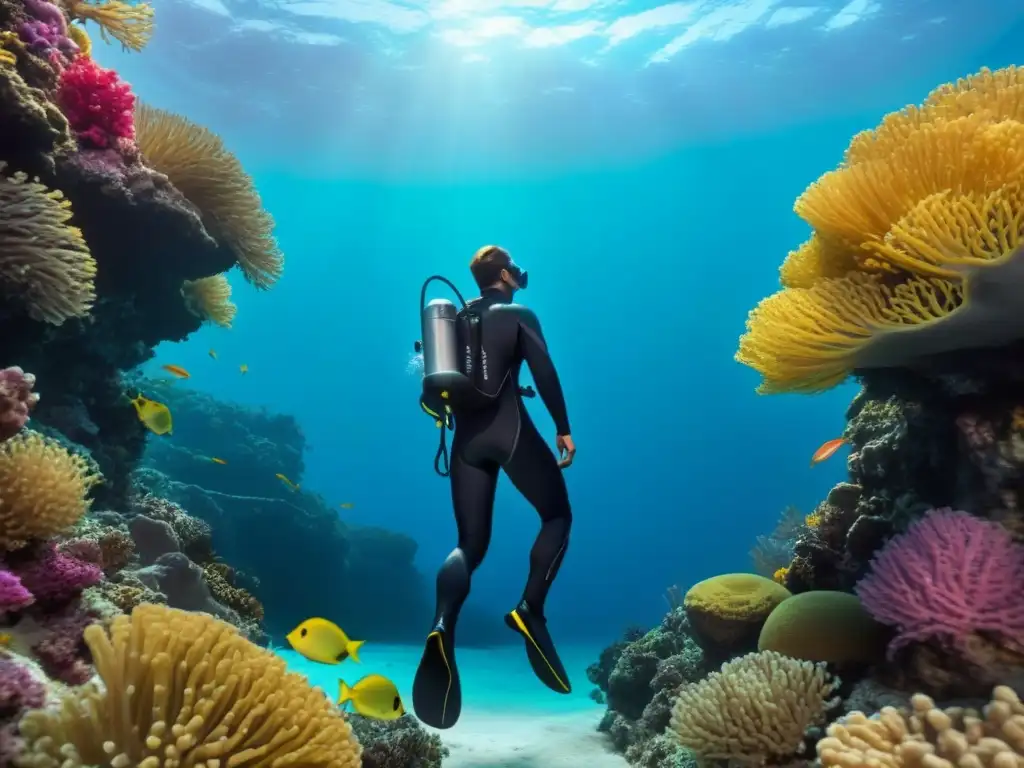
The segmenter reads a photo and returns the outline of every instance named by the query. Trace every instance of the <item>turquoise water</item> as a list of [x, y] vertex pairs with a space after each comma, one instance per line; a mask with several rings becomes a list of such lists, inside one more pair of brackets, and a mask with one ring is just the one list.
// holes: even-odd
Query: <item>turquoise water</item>
[[[457, 651], [465, 707], [481, 714], [502, 714], [557, 715], [584, 712], [600, 714], [603, 710], [588, 695], [593, 686], [586, 679], [585, 670], [598, 656], [603, 648], [596, 645], [569, 645], [559, 649], [575, 690], [569, 695], [554, 694], [534, 678], [522, 648], [518, 646], [504, 646], [488, 648], [465, 648]], [[368, 645], [360, 649], [361, 664], [347, 661], [339, 665], [325, 665], [309, 661], [294, 651], [281, 649], [276, 651], [287, 663], [290, 669], [302, 674], [336, 701], [338, 694], [338, 682], [341, 678], [351, 685], [364, 675], [373, 673], [385, 675], [395, 683], [407, 707], [411, 707], [412, 680], [423, 648], [403, 645]]]

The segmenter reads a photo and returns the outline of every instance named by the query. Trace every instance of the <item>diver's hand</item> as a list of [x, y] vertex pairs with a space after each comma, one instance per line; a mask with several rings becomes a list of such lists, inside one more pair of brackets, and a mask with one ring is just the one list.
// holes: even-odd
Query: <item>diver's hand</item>
[[568, 468], [572, 463], [576, 453], [576, 449], [571, 435], [556, 435], [556, 444], [560, 456], [560, 460], [558, 466], [563, 469]]

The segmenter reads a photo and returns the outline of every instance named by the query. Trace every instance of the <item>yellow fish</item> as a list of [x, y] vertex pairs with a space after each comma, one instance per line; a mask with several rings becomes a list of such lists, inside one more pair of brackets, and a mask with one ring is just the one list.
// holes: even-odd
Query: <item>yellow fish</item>
[[248, 368], [247, 364], [241, 364], [239, 368], [241, 374], [245, 374], [248, 373], [249, 368]]
[[343, 706], [346, 702], [351, 702], [355, 711], [362, 716], [382, 720], [396, 720], [405, 714], [403, 703], [394, 683], [387, 678], [377, 674], [369, 674], [350, 687], [343, 680], [339, 680], [339, 706]]
[[217, 360], [217, 354], [215, 350], [211, 348], [208, 352], [209, 356], [214, 360]]
[[226, 460], [224, 460], [220, 458], [215, 457], [210, 457], [212, 458], [210, 460], [214, 463], [222, 465], [226, 465], [227, 464]]
[[297, 491], [300, 489], [300, 485], [292, 482], [291, 480], [281, 473], [276, 473], [275, 477], [279, 479], [287, 486], [292, 490]]
[[157, 435], [170, 435], [173, 427], [172, 417], [169, 409], [163, 404], [149, 399], [140, 394], [131, 401], [141, 422], [149, 429]]
[[354, 503], [350, 502], [343, 502], [339, 504], [339, 507], [343, 509], [351, 509], [354, 507]]
[[162, 369], [177, 377], [185, 379], [190, 378], [190, 373], [183, 367], [171, 364], [161, 365]]
[[0, 647], [4, 647], [7, 648], [11, 646], [13, 642], [13, 635], [8, 632], [0, 632]]
[[303, 622], [285, 637], [292, 648], [308, 659], [325, 664], [337, 664], [350, 657], [359, 664], [358, 651], [365, 641], [351, 641], [342, 629], [332, 622], [322, 618], [312, 618]]

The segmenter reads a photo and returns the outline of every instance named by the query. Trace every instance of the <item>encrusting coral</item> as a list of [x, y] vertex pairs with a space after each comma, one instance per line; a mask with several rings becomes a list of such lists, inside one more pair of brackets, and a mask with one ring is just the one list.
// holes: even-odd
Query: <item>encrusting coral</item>
[[263, 205], [255, 186], [235, 155], [226, 148], [221, 138], [211, 131], [171, 112], [140, 104], [135, 113], [138, 146], [146, 160], [153, 168], [164, 174], [202, 213], [204, 223], [216, 239], [229, 245], [235, 250], [240, 268], [248, 281], [260, 289], [270, 288], [283, 272], [283, 258], [273, 234], [274, 221]]
[[141, 765], [152, 768], [222, 763], [228, 765], [245, 763], [255, 768], [298, 764], [311, 768], [359, 768], [362, 750], [343, 714], [321, 691], [311, 687], [303, 676], [287, 672], [284, 660], [242, 638], [232, 626], [206, 615], [186, 613], [162, 606], [140, 605], [128, 616], [115, 617], [108, 633], [100, 626], [90, 626], [84, 633], [103, 686], [91, 683], [66, 694], [57, 710], [32, 710], [21, 719], [20, 730], [28, 748], [18, 764], [23, 768], [64, 768]]
[[1001, 346], [1024, 337], [1024, 316], [1016, 297], [1024, 278], [1024, 116], [1019, 95], [1024, 83], [1024, 69], [1012, 67], [994, 73], [988, 70], [932, 92], [922, 108], [910, 107], [886, 117], [879, 129], [856, 136], [841, 167], [821, 177], [798, 199], [795, 209], [815, 230], [809, 242], [788, 257], [780, 272], [784, 290], [764, 300], [750, 316], [736, 359], [763, 374], [762, 392], [815, 392], [838, 385], [854, 370], [909, 365], [926, 356], [958, 349]]

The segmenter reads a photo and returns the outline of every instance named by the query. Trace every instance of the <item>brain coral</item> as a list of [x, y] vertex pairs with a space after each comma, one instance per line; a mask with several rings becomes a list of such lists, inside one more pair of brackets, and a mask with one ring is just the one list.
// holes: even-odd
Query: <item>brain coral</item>
[[737, 646], [756, 638], [764, 621], [777, 605], [790, 596], [790, 592], [783, 586], [768, 578], [746, 573], [734, 573], [715, 576], [695, 584], [685, 595], [683, 604], [691, 624], [699, 638], [730, 646]]
[[34, 432], [26, 432], [0, 443], [0, 549], [13, 550], [21, 547], [31, 540], [46, 539], [73, 526], [89, 507], [88, 492], [102, 478], [93, 472], [85, 459], [69, 452], [59, 444]]
[[853, 369], [901, 366], [927, 355], [970, 347], [994, 347], [1024, 337], [1024, 307], [1016, 298], [1024, 281], [1024, 68], [1012, 67], [996, 72], [986, 71], [934, 91], [921, 107], [908, 107], [885, 118], [879, 127], [854, 137], [842, 165], [813, 183], [796, 202], [795, 210], [814, 230], [810, 239], [786, 259], [779, 273], [784, 290], [764, 300], [750, 315], [736, 359], [763, 374], [762, 393], [825, 390], [843, 381]]
[[822, 590], [802, 593], [786, 599], [773, 610], [761, 630], [758, 645], [759, 650], [772, 650], [800, 660], [832, 663], [855, 662], [869, 662], [882, 657], [885, 649], [885, 638], [880, 626], [870, 617], [856, 596], [843, 592]]
[[311, 687], [304, 676], [287, 672], [284, 660], [242, 638], [235, 628], [210, 616], [185, 612], [158, 605], [143, 604], [113, 620], [109, 634], [99, 625], [90, 626], [84, 633], [103, 686], [91, 683], [66, 693], [57, 709], [30, 711], [19, 725], [27, 745], [21, 768], [123, 768], [127, 766], [182, 768], [219, 765], [258, 768], [301, 766], [308, 768], [359, 768], [362, 750], [342, 712], [318, 689]]

